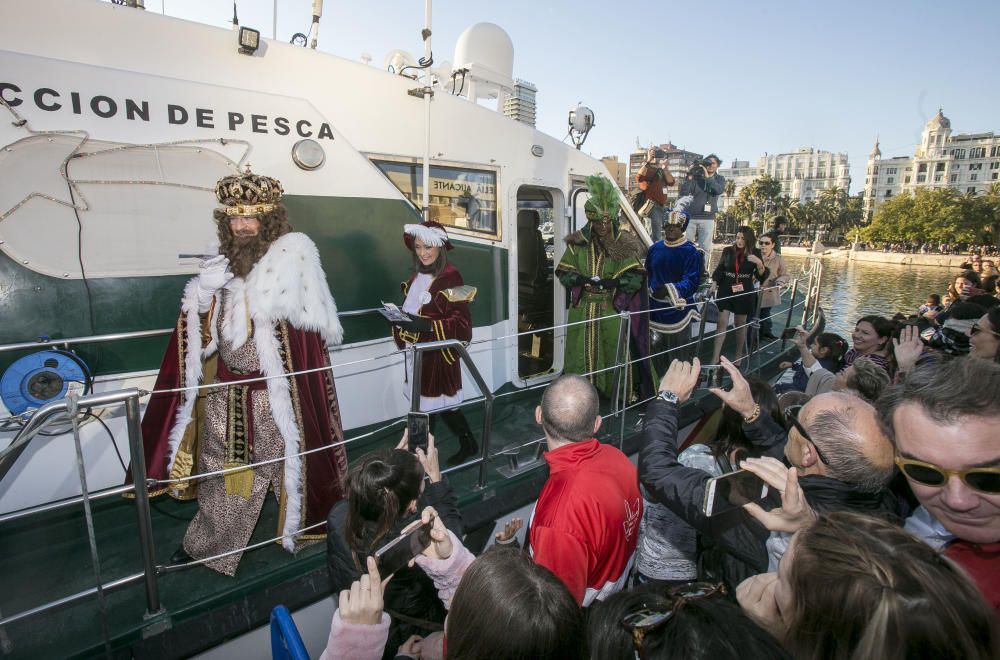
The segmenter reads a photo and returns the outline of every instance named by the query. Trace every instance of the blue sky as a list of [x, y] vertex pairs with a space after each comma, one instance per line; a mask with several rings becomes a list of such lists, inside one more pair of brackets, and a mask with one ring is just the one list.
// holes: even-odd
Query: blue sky
[[[644, 144], [669, 141], [694, 151], [719, 153], [726, 167], [735, 158], [754, 161], [765, 152], [778, 153], [808, 146], [850, 154], [853, 194], [863, 189], [865, 163], [877, 133], [885, 157], [911, 154], [926, 120], [942, 106], [956, 132], [1000, 131], [1000, 50], [997, 46], [1000, 3], [983, 0], [950, 3], [919, 1], [784, 1], [618, 2], [551, 0], [434, 0], [432, 27], [436, 61], [452, 60], [457, 37], [468, 25], [485, 21], [500, 24], [511, 36], [515, 49], [514, 74], [538, 86], [538, 128], [559, 138], [565, 134], [567, 111], [581, 101], [595, 111], [597, 123], [583, 149], [596, 156], [616, 154], [625, 159], [638, 139]], [[418, 0], [325, 1], [319, 49], [355, 60], [367, 51], [377, 65], [395, 47], [420, 55], [424, 3]], [[223, 26], [231, 18], [232, 4], [226, 0], [146, 0], [147, 9], [180, 17]], [[278, 39], [309, 28], [311, 0], [278, 0]], [[272, 0], [239, 0], [240, 22], [272, 35]]]

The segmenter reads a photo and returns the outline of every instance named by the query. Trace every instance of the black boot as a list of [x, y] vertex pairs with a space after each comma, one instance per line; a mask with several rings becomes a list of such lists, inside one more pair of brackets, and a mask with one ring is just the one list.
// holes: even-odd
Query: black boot
[[187, 564], [195, 561], [181, 545], [178, 549], [170, 558], [170, 565], [178, 565]]
[[467, 420], [460, 409], [442, 411], [441, 416], [451, 432], [457, 436], [460, 444], [459, 451], [446, 459], [446, 465], [451, 466], [460, 465], [478, 454], [479, 450], [478, 445], [472, 433]]

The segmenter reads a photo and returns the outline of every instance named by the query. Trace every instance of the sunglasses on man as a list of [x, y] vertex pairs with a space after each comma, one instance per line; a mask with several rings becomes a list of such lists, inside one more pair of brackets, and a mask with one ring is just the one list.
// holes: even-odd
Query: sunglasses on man
[[968, 486], [974, 490], [988, 494], [995, 494], [1000, 493], [1000, 467], [976, 468], [965, 470], [950, 470], [931, 463], [903, 457], [897, 454], [894, 461], [906, 477], [912, 481], [925, 486], [938, 487], [943, 487], [951, 476], [957, 476]]
[[829, 462], [816, 442], [814, 441], [809, 433], [798, 419], [798, 415], [803, 407], [802, 403], [786, 407], [782, 410], [785, 420], [785, 429], [787, 434], [794, 427], [801, 436], [813, 446], [818, 456], [824, 464], [829, 465]]

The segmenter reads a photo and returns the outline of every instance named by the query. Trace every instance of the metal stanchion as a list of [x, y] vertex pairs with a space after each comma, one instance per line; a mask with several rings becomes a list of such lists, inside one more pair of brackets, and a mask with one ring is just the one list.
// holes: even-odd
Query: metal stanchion
[[146, 618], [163, 614], [158, 591], [157, 575], [149, 501], [146, 470], [140, 424], [138, 391], [133, 391], [125, 401], [126, 421], [130, 451], [133, 458], [132, 463], [134, 489], [140, 548], [145, 575], [145, 585], [147, 605]]
[[83, 507], [98, 600], [98, 606], [100, 613], [100, 624], [106, 658], [113, 658], [107, 618], [108, 610], [101, 575], [100, 559], [97, 544], [92, 511], [89, 498], [85, 467], [79, 430], [78, 405], [78, 395], [72, 392], [66, 396], [66, 408], [72, 424], [72, 432], [76, 453], [78, 475], [83, 497]]

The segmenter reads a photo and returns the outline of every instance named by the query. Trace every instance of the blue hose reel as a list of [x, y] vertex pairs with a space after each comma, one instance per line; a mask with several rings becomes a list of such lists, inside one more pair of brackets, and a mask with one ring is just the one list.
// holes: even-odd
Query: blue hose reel
[[81, 395], [89, 393], [92, 381], [90, 372], [85, 362], [72, 352], [64, 350], [46, 350], [17, 359], [0, 377], [0, 398], [12, 415], [20, 415], [50, 402], [64, 398], [71, 391]]

